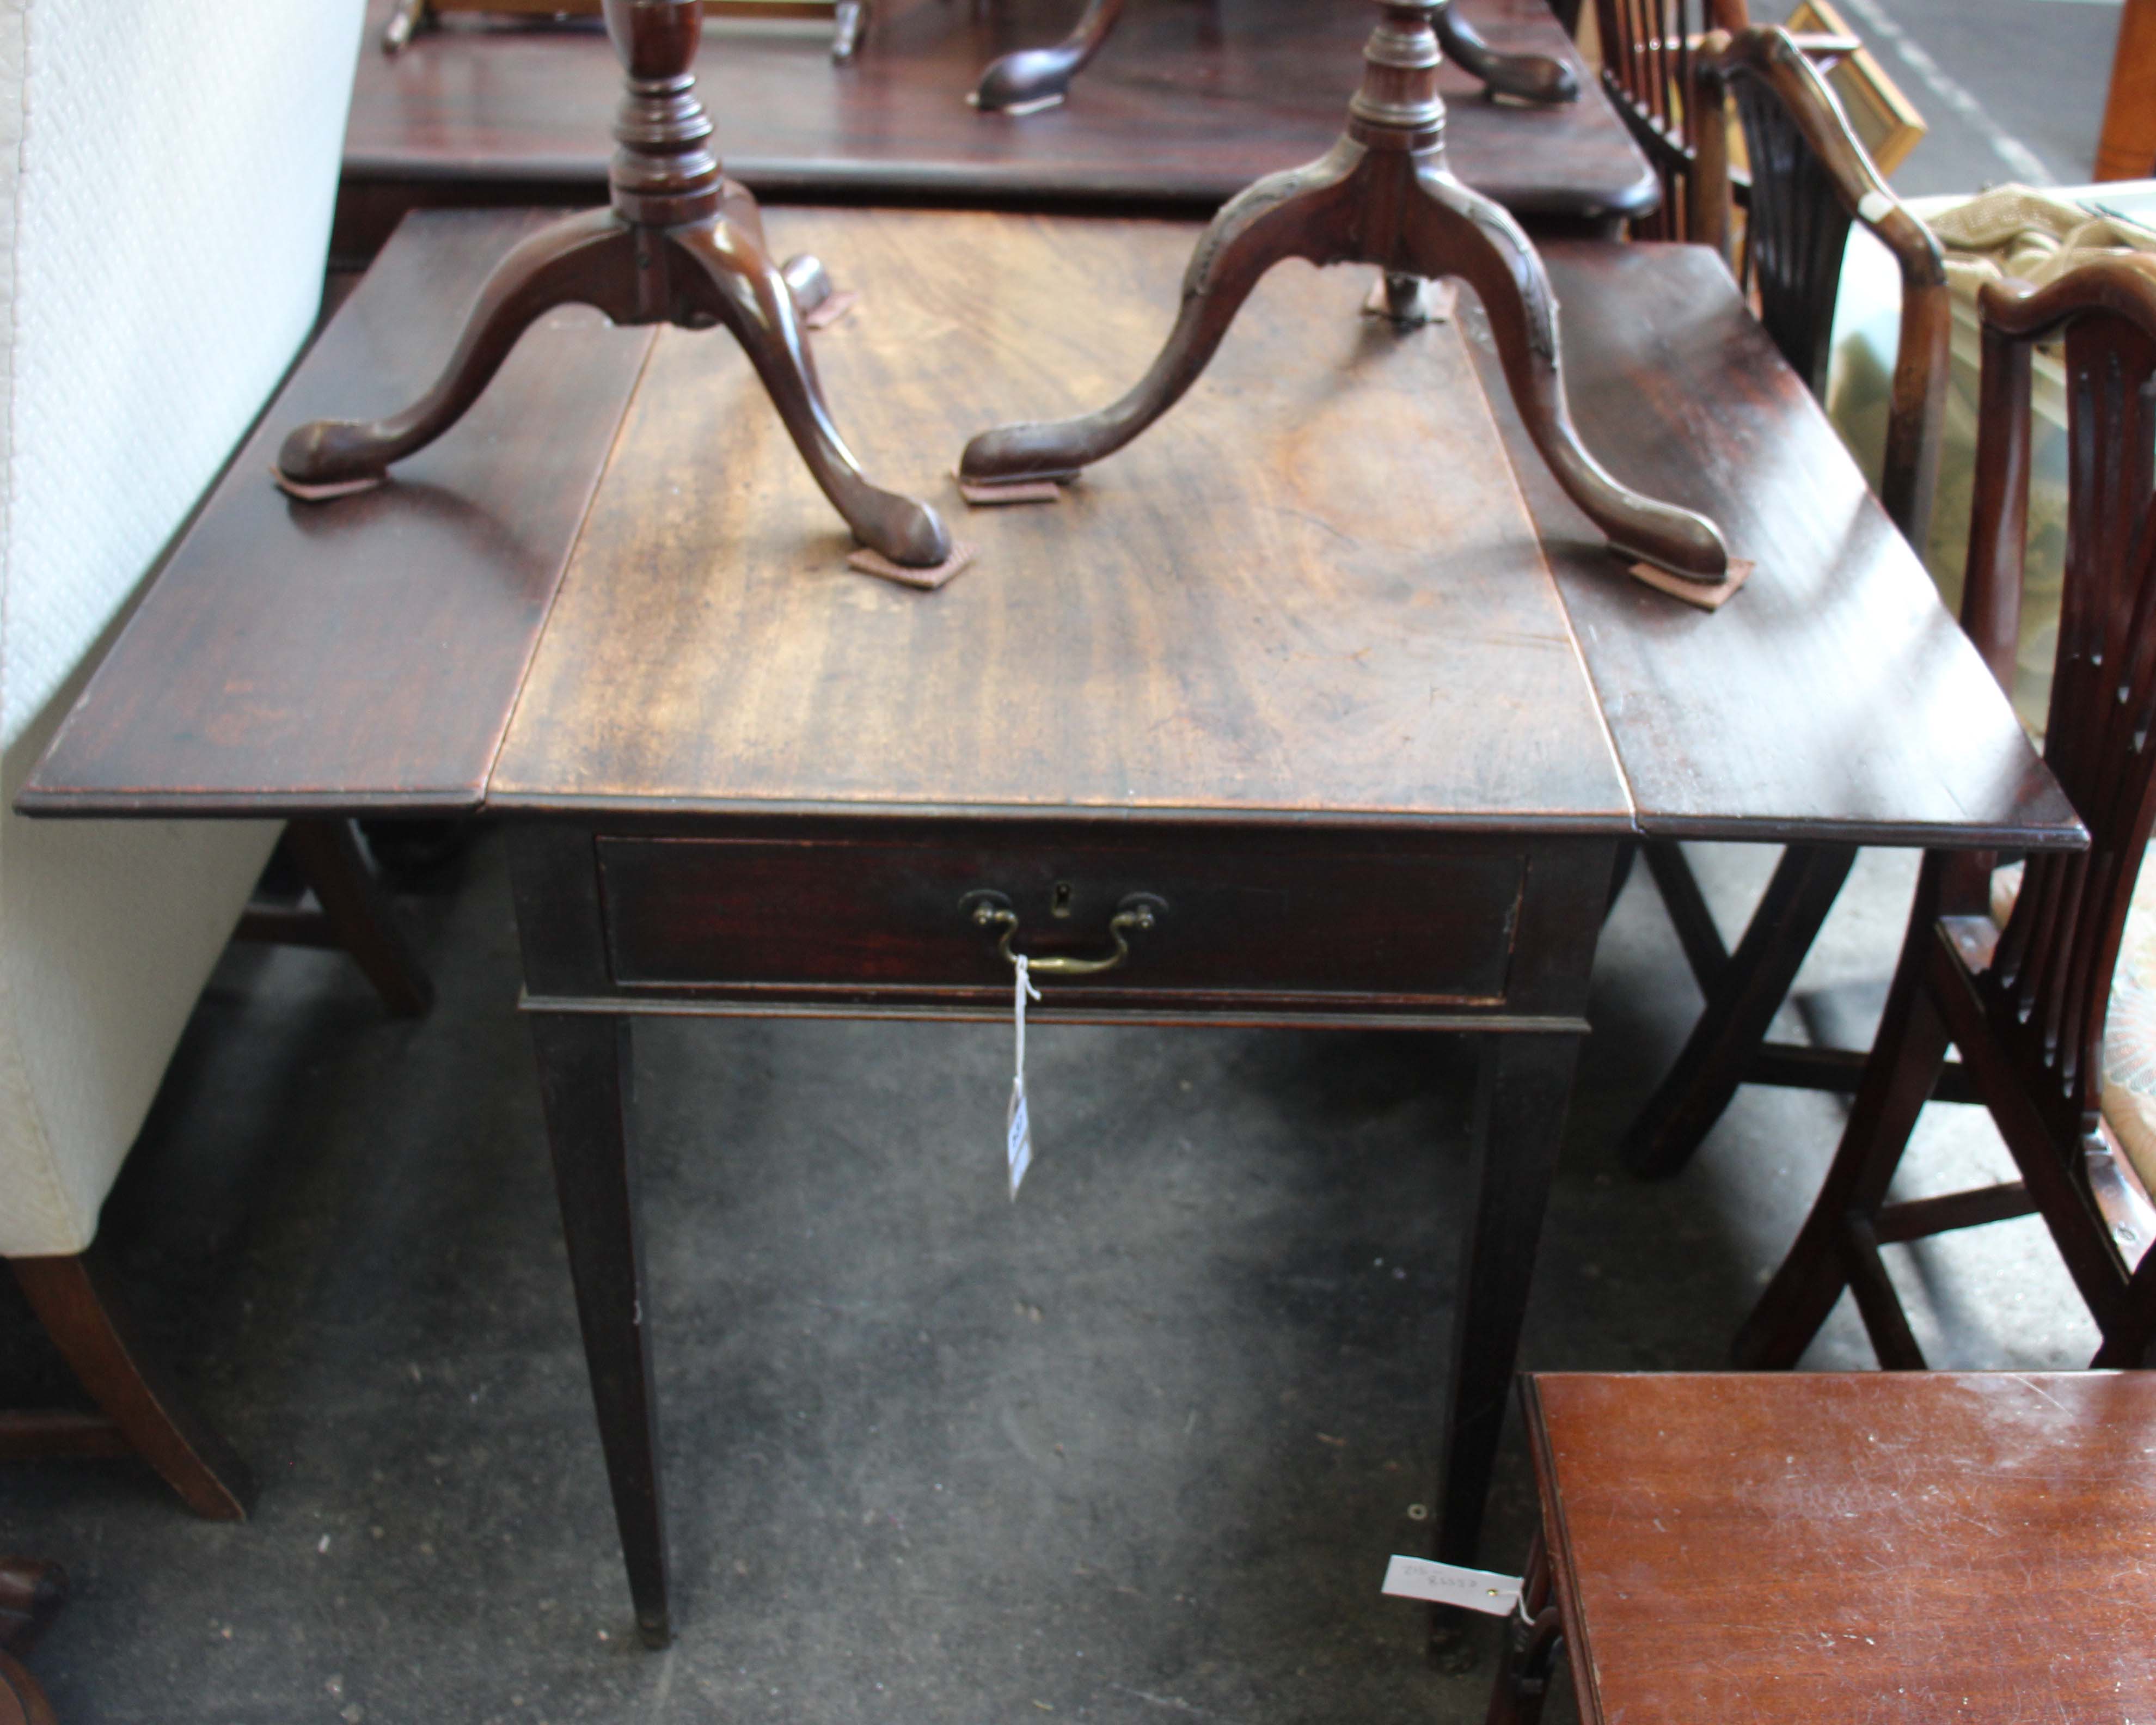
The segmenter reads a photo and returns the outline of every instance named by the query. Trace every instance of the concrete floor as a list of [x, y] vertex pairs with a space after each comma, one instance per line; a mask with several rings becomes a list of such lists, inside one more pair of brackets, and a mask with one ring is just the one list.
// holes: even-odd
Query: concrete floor
[[[1029, 1061], [1040, 1160], [1014, 1207], [999, 1185], [1009, 1032], [994, 1027], [654, 1023], [640, 1036], [638, 1072], [680, 1638], [663, 1656], [637, 1650], [610, 1522], [516, 990], [514, 937], [497, 845], [482, 842], [455, 896], [412, 901], [443, 996], [429, 1020], [394, 1024], [335, 955], [234, 949], [208, 993], [107, 1214], [105, 1232], [164, 1349], [260, 1477], [259, 1513], [241, 1527], [196, 1522], [136, 1463], [82, 1461], [0, 1468], [0, 1543], [62, 1560], [76, 1596], [32, 1662], [69, 1724], [393, 1721], [1098, 1722], [1479, 1720], [1489, 1669], [1440, 1675], [1423, 1663], [1419, 1608], [1378, 1595], [1387, 1553], [1424, 1550], [1453, 1283], [1469, 1069], [1460, 1050], [1429, 1037], [1036, 1028]], [[1696, 1009], [1672, 938], [1644, 878], [1622, 898], [1603, 942], [1589, 1041], [1542, 1255], [1524, 1364], [1710, 1369], [1809, 1202], [1840, 1115], [1830, 1099], [1748, 1091], [1691, 1170], [1668, 1186], [1641, 1187], [1614, 1167], [1612, 1142]], [[2093, 1340], [2033, 1220], [1927, 1246], [1903, 1264], [1919, 1326], [1943, 1364], [2076, 1365]], [[1877, 973], [1890, 956], [1912, 877], [1906, 857], [1863, 863], [1803, 986]], [[1517, 1566], [1528, 1533], [1531, 1485], [1513, 1433], [1498, 1482], [1486, 1560]], [[1982, 1116], [1936, 1109], [1951, 1120], [1917, 1190], [1999, 1161]], [[1718, 908], [1733, 928], [1769, 857], [1702, 851]], [[13, 1307], [0, 1313], [0, 1382], [38, 1376], [39, 1343]], [[1845, 1307], [1807, 1363], [1869, 1363]]]
[[[1929, 129], [1892, 177], [1903, 196], [1969, 192], [2008, 181], [2079, 186], [2090, 181], [2122, 8], [2118, 0], [1832, 0], [1852, 30], [1864, 39], [1883, 69], [1923, 116]], [[1752, 13], [1758, 19], [1784, 15], [1782, 0], [1753, 0]]]

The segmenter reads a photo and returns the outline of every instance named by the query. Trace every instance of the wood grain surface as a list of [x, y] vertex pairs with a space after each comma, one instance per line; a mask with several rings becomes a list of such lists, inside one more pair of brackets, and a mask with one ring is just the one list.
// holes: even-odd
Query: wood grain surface
[[968, 434], [984, 424], [1107, 399], [1142, 370], [1169, 319], [1191, 239], [1184, 227], [993, 215], [776, 212], [770, 225], [779, 249], [812, 249], [865, 295], [861, 309], [818, 339], [818, 363], [862, 459], [891, 483], [952, 507], [957, 535], [980, 547], [978, 564], [932, 594], [901, 588], [847, 570], [848, 542], [797, 461], [742, 357], [722, 337], [662, 332], [537, 656], [488, 794], [495, 809], [756, 811], [774, 808], [1309, 817], [1628, 830], [1630, 814], [1573, 644], [1456, 328], [1440, 325], [1405, 336], [1359, 312], [1369, 273], [1284, 265], [1261, 285], [1204, 382], [1140, 444], [1098, 465], [1057, 505], [964, 511], [947, 470]]
[[2156, 1374], [1876, 1373], [1606, 1376], [1537, 1374], [1527, 1381], [1528, 1422], [1584, 1721], [2140, 1720], [2156, 1710], [2156, 1651], [2146, 1632], [2145, 1589], [2156, 1581]]
[[2025, 740], [1991, 675], [1938, 599], [1922, 567], [1869, 492], [1836, 434], [1743, 305], [1722, 264], [1702, 247], [1551, 243], [1543, 251], [1559, 297], [1573, 412], [1585, 441], [1625, 483], [1710, 514], [1726, 531], [1732, 556], [1757, 560], [1758, 570], [1736, 599], [1708, 614], [1622, 577], [1585, 520], [1558, 490], [1513, 420], [1487, 347], [1475, 349], [1615, 742], [1645, 832], [1674, 837], [1837, 840], [1887, 845], [2007, 844], [2073, 848], [2079, 824]]
[[[855, 61], [832, 66], [826, 26], [774, 28], [709, 20], [697, 74], [729, 171], [763, 197], [1073, 203], [1122, 208], [1172, 202], [1208, 211], [1260, 175], [1317, 157], [1338, 135], [1375, 10], [1366, 0], [1138, 0], [1062, 108], [1024, 117], [977, 115], [963, 100], [988, 61], [1011, 49], [1058, 40], [1078, 15], [1073, 0], [880, 0]], [[619, 75], [603, 38], [590, 31], [428, 33], [396, 58], [377, 46], [387, 0], [375, 0], [346, 136], [345, 223], [383, 228], [384, 213], [431, 198], [507, 202], [602, 197]], [[1444, 73], [1454, 170], [1524, 217], [1613, 219], [1650, 208], [1659, 193], [1645, 161], [1584, 70], [1543, 0], [1464, 0], [1463, 13], [1497, 48], [1569, 58], [1589, 98], [1550, 109], [1492, 101], [1456, 66]]]
[[[981, 563], [935, 595], [896, 590], [840, 570], [845, 541], [789, 463], [760, 399], [729, 426], [722, 399], [749, 389], [739, 353], [717, 332], [669, 335], [666, 375], [688, 385], [681, 439], [639, 410], [680, 494], [642, 527], [657, 544], [691, 530], [693, 511], [748, 497], [803, 579], [747, 609], [711, 549], [670, 552], [664, 627], [583, 671], [557, 656], [548, 674], [585, 704], [699, 721], [703, 703], [805, 709], [816, 688], [752, 657], [744, 690], [712, 691], [731, 614], [768, 629], [774, 605], [832, 594], [834, 644], [893, 638], [902, 655], [952, 602], [966, 612], [1009, 605], [983, 655], [998, 684], [1060, 695], [1058, 725], [1099, 686], [1098, 663], [1147, 632], [1291, 640], [1282, 675], [1337, 642], [1344, 608], [1323, 602], [1391, 578], [1387, 663], [1445, 652], [1460, 557], [1437, 523], [1316, 434], [1360, 424], [1411, 372], [1421, 394], [1379, 413], [1385, 436], [1486, 413], [1481, 396], [1424, 387], [1450, 348], [1354, 316], [1361, 273], [1284, 266], [1194, 399], [1060, 503], [997, 516], [964, 510], [943, 483], [963, 436], [993, 419], [1092, 405], [1132, 377], [1167, 322], [1194, 228], [889, 213], [773, 217], [781, 249], [813, 241], [868, 292], [816, 351], [857, 451], [893, 483], [922, 487], [988, 550]], [[486, 265], [526, 228], [523, 218], [470, 214], [418, 218], [332, 327], [168, 567], [23, 798], [41, 813], [470, 807], [649, 335], [614, 331], [574, 311], [533, 334], [470, 420], [372, 496], [305, 511], [270, 490], [268, 452], [288, 427], [315, 412], [388, 407], [437, 361]], [[1529, 499], [1645, 831], [1775, 840], [2066, 845], [2077, 830], [2010, 714], [1830, 430], [1706, 253], [1682, 247], [1551, 245], [1570, 377], [1588, 442], [1626, 480], [1707, 510], [1760, 569], [1736, 601], [1709, 615], [1625, 580], [1529, 451], [1514, 449]], [[1209, 439], [1248, 459], [1254, 435], [1294, 435], [1287, 486], [1234, 528], [1281, 568], [1236, 566], [1249, 616], [1215, 619], [1161, 569], [1089, 634], [1081, 658], [1040, 650], [1140, 512], [1171, 524], [1174, 475], [1203, 472]], [[547, 788], [534, 748], [579, 757], [578, 796], [665, 781], [665, 743], [629, 733], [614, 768], [593, 772], [592, 738], [542, 737], [529, 711], [514, 772], [500, 783], [535, 807]], [[1218, 761], [1235, 757], [1247, 794], [1291, 757], [1245, 759], [1239, 680], [1256, 672], [1207, 660], [1173, 692]], [[844, 760], [921, 718], [924, 687], [884, 665], [817, 718]], [[1621, 819], [1626, 793], [1607, 775], [1607, 748], [1537, 688], [1527, 711], [1558, 727], [1502, 745], [1541, 754]], [[1313, 589], [1287, 570], [1411, 517], [1414, 579], [1381, 574], [1409, 555], [1367, 543]], [[892, 388], [899, 329], [934, 377], [918, 418], [901, 416]], [[1049, 260], [1046, 284], [988, 280], [983, 248]], [[1486, 763], [1522, 819], [1533, 752]], [[1514, 657], [1561, 665], [1568, 651], [1553, 612]], [[1115, 284], [1088, 284], [1082, 259], [1121, 253]], [[1300, 490], [1315, 486], [1353, 519], [1312, 518]], [[1394, 792], [1458, 747], [1399, 762]], [[1011, 736], [993, 745], [1007, 780], [1029, 773]], [[1054, 555], [1049, 574], [1009, 588], [1021, 557]], [[1437, 464], [1397, 446], [1390, 459], [1424, 484]], [[1358, 800], [1386, 768], [1374, 733]], [[1509, 584], [1507, 606], [1532, 603], [1540, 578]], [[979, 675], [962, 688], [971, 711], [984, 698]]]
[[424, 235], [388, 254], [353, 294], [249, 439], [79, 701], [19, 803], [28, 813], [203, 814], [448, 811], [474, 809], [575, 535], [651, 337], [648, 331], [616, 331], [581, 306], [549, 315], [527, 335], [489, 392], [451, 435], [396, 469], [388, 486], [326, 503], [296, 503], [274, 487], [269, 470], [279, 443], [295, 424], [326, 413], [373, 415], [399, 406], [433, 377], [488, 269], [537, 218], [486, 214], [428, 217]]

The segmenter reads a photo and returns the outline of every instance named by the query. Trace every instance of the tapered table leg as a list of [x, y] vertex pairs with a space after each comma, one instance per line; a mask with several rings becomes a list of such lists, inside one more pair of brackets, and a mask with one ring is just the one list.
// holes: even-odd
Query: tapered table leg
[[598, 1014], [535, 1012], [530, 1017], [559, 1202], [598, 1425], [639, 1634], [647, 1647], [663, 1647], [670, 1640], [667, 1550], [661, 1491], [645, 1281], [639, 1229], [637, 1168], [627, 1122], [630, 1019]]
[[1460, 1297], [1455, 1308], [1448, 1424], [1445, 1436], [1436, 1555], [1440, 1561], [1472, 1565], [1476, 1555], [1494, 1458], [1511, 1394], [1515, 1364], [1549, 1188], [1555, 1168], [1580, 1039], [1571, 1033], [1492, 1034], [1484, 1038], [1473, 1121], [1473, 1169], [1465, 1226]]
[[393, 1014], [401, 1017], [423, 1016], [434, 1004], [434, 985], [400, 919], [398, 910], [364, 855], [352, 821], [335, 819], [301, 819], [289, 823], [286, 837], [305, 882], [316, 896], [334, 937], [353, 957]]

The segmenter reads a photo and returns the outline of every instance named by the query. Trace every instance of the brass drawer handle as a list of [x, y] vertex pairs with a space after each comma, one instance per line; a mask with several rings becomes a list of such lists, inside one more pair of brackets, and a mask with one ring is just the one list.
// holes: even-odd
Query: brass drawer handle
[[[1091, 958], [1058, 955], [1029, 957], [1029, 970], [1033, 976], [1065, 978], [1096, 975], [1122, 966], [1130, 955], [1128, 937], [1132, 932], [1152, 930], [1168, 906], [1154, 894], [1137, 893], [1125, 896], [1107, 927], [1115, 950], [1106, 956]], [[967, 893], [960, 905], [978, 927], [1002, 930], [996, 950], [1005, 963], [1016, 963], [1012, 944], [1019, 928], [1019, 917], [1004, 895], [986, 889]]]

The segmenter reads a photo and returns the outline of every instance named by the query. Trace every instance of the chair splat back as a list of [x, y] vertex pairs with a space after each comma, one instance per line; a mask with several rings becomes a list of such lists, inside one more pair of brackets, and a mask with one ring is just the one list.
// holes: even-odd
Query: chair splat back
[[1712, 28], [1741, 29], [1748, 23], [1743, 0], [1596, 0], [1604, 89], [1658, 175], [1663, 197], [1657, 211], [1631, 223], [1635, 237], [1663, 239], [1690, 239], [1690, 182], [1697, 161], [1700, 128], [1697, 105], [1693, 100], [1695, 63], [1702, 38]]
[[1965, 624], [1990, 658], [2010, 654], [2020, 591], [2027, 480], [2027, 406], [2032, 345], [2065, 331], [2070, 510], [2060, 631], [2046, 744], [2046, 759], [2092, 834], [2087, 852], [2033, 859], [1981, 989], [2002, 1045], [2014, 1050], [2036, 1095], [2053, 1094], [2082, 1132], [2093, 1131], [2100, 1099], [2101, 1052], [2107, 1002], [2133, 886], [2156, 817], [2156, 534], [2151, 505], [2156, 482], [2156, 262], [2133, 259], [2092, 264], [2036, 293], [1990, 287], [1984, 292], [1984, 382], [1978, 459], [1979, 512], [1973, 525]]
[[1727, 251], [1735, 201], [1725, 132], [1706, 121], [1734, 99], [1750, 163], [1746, 244], [1763, 326], [1815, 394], [1824, 397], [1844, 254], [1852, 222], [1864, 225], [1894, 256], [1902, 280], [1902, 316], [1879, 495], [1884, 508], [1914, 545], [1925, 544], [1935, 491], [1948, 364], [1951, 309], [1941, 248], [1926, 227], [1905, 208], [1881, 177], [1818, 64], [1785, 28], [1768, 25], [1712, 37], [1702, 46], [1697, 76], [1702, 121], [1689, 237]]
[[1753, 177], [1747, 229], [1762, 321], [1779, 348], [1815, 397], [1825, 398], [1831, 327], [1852, 213], [1838, 194], [1835, 178], [1806, 137], [1794, 115], [1763, 78], [1742, 62], [1731, 69], [1730, 85], [1740, 117]]

